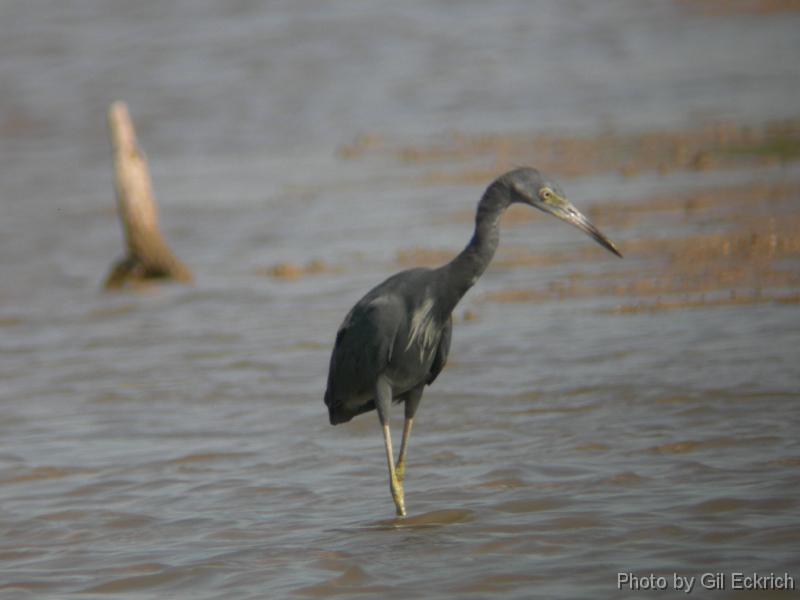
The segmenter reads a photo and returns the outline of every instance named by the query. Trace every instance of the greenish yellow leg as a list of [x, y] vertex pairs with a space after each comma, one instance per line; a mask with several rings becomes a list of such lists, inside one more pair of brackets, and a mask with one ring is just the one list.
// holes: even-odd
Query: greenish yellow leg
[[403, 482], [406, 468], [406, 457], [408, 445], [408, 442], [413, 424], [413, 418], [406, 418], [404, 424], [399, 458], [396, 467], [396, 474], [398, 481]]
[[390, 489], [396, 508], [397, 516], [406, 516], [404, 500], [404, 492], [401, 480], [397, 475], [394, 464], [391, 436], [388, 423], [382, 425], [386, 449], [387, 459], [389, 469], [390, 481]]

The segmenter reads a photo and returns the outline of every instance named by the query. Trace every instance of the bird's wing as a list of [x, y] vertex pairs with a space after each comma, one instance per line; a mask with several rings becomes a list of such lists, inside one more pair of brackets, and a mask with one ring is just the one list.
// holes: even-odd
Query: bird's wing
[[452, 317], [448, 317], [448, 320], [442, 330], [437, 350], [435, 357], [426, 381], [427, 384], [431, 384], [438, 376], [446, 364], [448, 357], [450, 348], [452, 331]]
[[379, 301], [367, 301], [357, 304], [348, 316], [338, 332], [330, 363], [328, 386], [325, 401], [328, 406], [335, 406], [351, 397], [371, 392], [379, 375], [385, 370], [390, 360], [399, 321], [397, 302], [383, 298]]

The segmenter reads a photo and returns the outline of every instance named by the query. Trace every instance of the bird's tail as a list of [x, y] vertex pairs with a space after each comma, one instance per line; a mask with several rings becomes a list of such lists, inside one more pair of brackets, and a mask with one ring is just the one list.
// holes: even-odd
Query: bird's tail
[[343, 414], [334, 407], [329, 407], [329, 420], [331, 425], [336, 425], [340, 424], [345, 423], [351, 420], [353, 415], [349, 415]]
[[325, 403], [328, 408], [330, 425], [336, 425], [348, 422], [353, 418], [363, 413], [375, 409], [374, 399], [368, 402], [354, 408], [345, 407], [343, 404], [334, 402], [330, 395], [326, 390]]

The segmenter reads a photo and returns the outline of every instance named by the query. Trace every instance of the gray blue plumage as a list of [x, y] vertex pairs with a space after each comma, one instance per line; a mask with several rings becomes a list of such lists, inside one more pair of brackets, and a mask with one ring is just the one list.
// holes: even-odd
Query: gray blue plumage
[[[520, 168], [502, 175], [487, 188], [477, 207], [474, 233], [469, 243], [452, 261], [438, 268], [416, 268], [397, 273], [368, 292], [348, 313], [338, 331], [330, 362], [325, 400], [331, 425], [343, 423], [364, 412], [377, 409], [380, 421], [384, 424], [392, 490], [399, 514], [405, 514], [401, 486], [398, 491], [392, 464], [391, 442], [388, 431], [388, 405], [392, 402], [404, 402], [408, 430], [422, 395], [423, 389], [437, 378], [447, 362], [452, 332], [452, 311], [485, 270], [493, 257], [499, 242], [499, 219], [508, 206], [515, 202], [526, 203], [574, 224], [615, 254], [619, 253], [610, 241], [568, 202], [557, 185], [548, 181], [534, 168]], [[405, 429], [400, 461], [404, 461], [407, 433]]]
[[419, 268], [397, 273], [369, 292], [357, 303], [346, 317], [337, 334], [334, 351], [331, 361], [325, 402], [328, 407], [331, 425], [346, 422], [355, 416], [375, 408], [374, 396], [377, 374], [384, 373], [392, 384], [395, 401], [403, 401], [406, 394], [434, 381], [446, 363], [449, 351], [452, 323], [448, 303], [435, 301], [441, 281], [434, 270]]

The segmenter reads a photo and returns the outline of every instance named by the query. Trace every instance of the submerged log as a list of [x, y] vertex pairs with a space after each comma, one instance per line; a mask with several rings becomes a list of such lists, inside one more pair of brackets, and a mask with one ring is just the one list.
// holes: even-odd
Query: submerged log
[[114, 180], [118, 212], [123, 227], [127, 252], [125, 256], [114, 264], [104, 284], [105, 289], [116, 289], [148, 280], [162, 279], [186, 282], [193, 280], [191, 270], [175, 256], [168, 246], [159, 228], [158, 219], [158, 209], [153, 192], [151, 180], [145, 156], [138, 146], [135, 132], [127, 105], [120, 101], [112, 103], [107, 114], [114, 156]]

